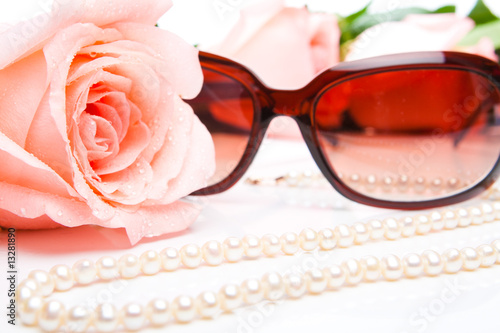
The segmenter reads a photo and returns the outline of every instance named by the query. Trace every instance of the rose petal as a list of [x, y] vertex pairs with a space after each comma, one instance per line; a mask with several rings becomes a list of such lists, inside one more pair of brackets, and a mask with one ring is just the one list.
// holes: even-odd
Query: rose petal
[[[64, 197], [77, 197], [77, 194], [71, 186], [67, 183], [56, 173], [45, 164], [32, 155], [28, 153], [14, 142], [0, 132], [0, 159], [2, 163], [0, 170], [0, 181], [28, 188], [35, 190], [44, 191], [48, 193]], [[9, 193], [7, 192], [0, 192], [1, 193]]]
[[93, 164], [93, 168], [98, 175], [111, 174], [123, 170], [131, 165], [148, 145], [151, 137], [149, 129], [140, 119], [140, 112], [136, 106], [130, 103], [130, 124], [128, 128], [124, 139], [119, 144], [119, 149], [116, 154], [111, 155], [104, 159], [97, 161]]
[[154, 25], [160, 16], [164, 14], [172, 5], [171, 0], [142, 0], [140, 3], [134, 0], [108, 0], [104, 1], [90, 0], [58, 0], [53, 2], [52, 8], [35, 16], [6, 28], [0, 36], [0, 70], [29, 52], [32, 53], [42, 48], [50, 37], [67, 27], [73, 24], [81, 22], [90, 23], [100, 26], [104, 26], [123, 21]]
[[162, 57], [162, 55], [168, 55], [168, 59], [162, 59], [163, 66], [154, 69], [173, 85], [177, 93], [183, 98], [193, 98], [198, 94], [201, 89], [203, 78], [198, 58], [198, 51], [179, 37], [167, 31], [133, 23], [117, 23], [112, 26], [122, 33], [125, 39], [139, 42], [149, 46], [157, 52], [158, 57]]
[[181, 121], [177, 120], [172, 123], [171, 130], [166, 134], [170, 137], [165, 143], [161, 150], [156, 154], [154, 160], [150, 163], [155, 171], [155, 176], [149, 196], [153, 199], [159, 200], [163, 203], [168, 203], [173, 201], [180, 197], [186, 196], [195, 190], [206, 185], [208, 177], [212, 175], [215, 169], [215, 162], [213, 158], [215, 153], [212, 139], [207, 129], [193, 113], [191, 107], [178, 98], [174, 98], [174, 108], [169, 113], [173, 115], [174, 119], [184, 119]]
[[0, 131], [6, 135], [23, 148], [24, 147], [27, 134], [38, 105], [43, 97], [47, 85], [45, 60], [42, 52], [36, 52], [28, 57], [17, 62], [11, 66], [0, 71], [0, 97]]
[[136, 244], [142, 237], [147, 237], [156, 236], [181, 231], [189, 227], [197, 218], [201, 210], [199, 206], [181, 201], [177, 201], [167, 205], [158, 205], [143, 207], [138, 212], [128, 213], [124, 212], [120, 214], [119, 220], [119, 224], [125, 227], [129, 238], [132, 245]]

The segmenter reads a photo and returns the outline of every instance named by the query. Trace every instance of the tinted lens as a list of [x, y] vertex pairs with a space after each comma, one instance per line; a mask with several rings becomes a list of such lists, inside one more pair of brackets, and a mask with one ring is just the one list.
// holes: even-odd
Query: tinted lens
[[254, 114], [254, 104], [250, 93], [240, 82], [221, 73], [207, 69], [203, 69], [204, 77], [204, 84], [201, 92], [195, 99], [187, 101], [192, 107], [195, 113], [206, 127], [212, 136], [215, 145], [216, 165], [216, 170], [214, 175], [209, 181], [209, 186], [217, 183], [223, 180], [233, 172], [242, 157], [249, 140]]
[[486, 77], [469, 71], [440, 69], [413, 69], [374, 74], [358, 77], [333, 85], [317, 100], [315, 114], [315, 129], [324, 155], [331, 167], [347, 186], [362, 194], [373, 198], [394, 201], [422, 201], [446, 197], [471, 187], [485, 178], [496, 164], [500, 150], [500, 101], [498, 88]]

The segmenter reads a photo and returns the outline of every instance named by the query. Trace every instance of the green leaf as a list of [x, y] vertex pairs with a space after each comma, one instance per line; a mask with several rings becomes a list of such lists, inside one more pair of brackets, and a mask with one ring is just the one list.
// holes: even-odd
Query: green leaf
[[468, 16], [477, 24], [475, 25], [479, 25], [491, 22], [500, 19], [495, 15], [490, 11], [490, 10], [484, 3], [482, 0], [478, 0], [475, 6], [471, 11]]
[[500, 49], [500, 20], [496, 19], [498, 20], [476, 26], [472, 31], [471, 31], [459, 42], [458, 46], [470, 46], [475, 44], [483, 37], [489, 37], [493, 42], [495, 49]]
[[346, 17], [337, 16], [338, 23], [341, 33], [341, 44], [346, 41], [354, 38], [356, 37], [352, 35], [352, 32], [350, 28], [353, 22], [360, 17], [366, 15], [368, 9], [371, 4], [372, 3], [370, 3], [357, 12], [354, 13]]

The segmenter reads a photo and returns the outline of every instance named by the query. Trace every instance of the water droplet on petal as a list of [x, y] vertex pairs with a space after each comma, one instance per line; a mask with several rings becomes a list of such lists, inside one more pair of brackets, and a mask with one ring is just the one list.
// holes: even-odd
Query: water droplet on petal
[[92, 51], [92, 52], [89, 53], [90, 57], [95, 58], [97, 56], [97, 52]]
[[24, 207], [20, 209], [21, 215], [22, 216], [24, 216], [22, 217], [26, 216], [26, 210]]
[[63, 213], [60, 209], [57, 213], [57, 214], [59, 217], [63, 215]]
[[145, 170], [141, 168], [140, 170], [139, 168], [139, 173], [142, 174], [146, 173], [145, 172]]
[[179, 117], [179, 122], [183, 122], [184, 118], [183, 117]]

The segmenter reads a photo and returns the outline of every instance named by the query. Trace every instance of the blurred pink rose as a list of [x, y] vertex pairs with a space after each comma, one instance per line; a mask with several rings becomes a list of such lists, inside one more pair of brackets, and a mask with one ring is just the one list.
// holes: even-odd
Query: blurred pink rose
[[305, 8], [285, 8], [282, 1], [266, 1], [260, 4], [248, 7], [241, 11], [239, 21], [224, 41], [219, 45], [208, 50], [209, 51], [235, 60], [245, 65], [252, 70], [267, 84], [273, 87], [284, 89], [293, 89], [302, 87], [323, 70], [336, 64], [339, 60], [339, 49], [338, 45], [340, 33], [335, 16], [321, 13], [311, 13]]
[[44, 228], [58, 225], [73, 226], [90, 224], [113, 228], [125, 227], [132, 244], [147, 235], [156, 235], [185, 229], [197, 216], [199, 209], [178, 199], [203, 186], [214, 169], [213, 143], [207, 130], [180, 97], [194, 97], [201, 88], [202, 76], [196, 50], [175, 35], [154, 27], [154, 23], [171, 5], [171, 0], [117, 1], [56, 0], [50, 13], [44, 12], [30, 19], [6, 28], [0, 34], [0, 150], [0, 225], [21, 228]]
[[364, 31], [351, 46], [351, 50], [346, 57], [346, 61], [388, 54], [421, 51], [460, 51], [474, 53], [495, 60], [497, 60], [494, 50], [493, 42], [488, 38], [481, 39], [477, 45], [465, 48], [456, 45], [474, 28], [474, 21], [466, 17], [460, 17], [455, 14], [417, 14], [409, 15], [401, 21], [397, 22], [387, 22], [372, 27]]
[[[240, 62], [257, 74], [260, 79], [268, 86], [281, 89], [298, 89], [310, 82], [317, 74], [339, 62], [339, 44], [340, 32], [335, 15], [319, 13], [310, 13], [307, 8], [286, 8], [282, 0], [271, 0], [244, 8], [240, 13], [240, 19], [222, 43], [207, 50], [209, 51]], [[300, 139], [301, 135], [294, 121], [289, 118], [281, 117], [271, 123], [268, 133], [270, 137], [284, 137], [296, 139]]]

